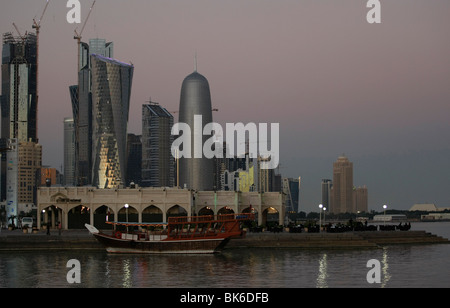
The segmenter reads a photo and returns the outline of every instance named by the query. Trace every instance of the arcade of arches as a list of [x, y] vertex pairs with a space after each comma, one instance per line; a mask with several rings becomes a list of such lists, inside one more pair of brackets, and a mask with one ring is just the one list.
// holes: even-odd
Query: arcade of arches
[[152, 222], [167, 222], [168, 217], [184, 215], [205, 215], [250, 212], [255, 212], [258, 220], [258, 225], [264, 224], [269, 220], [276, 220], [279, 224], [283, 224], [285, 210], [284, 195], [279, 192], [272, 192], [260, 193], [256, 192], [212, 191], [195, 191], [184, 189], [171, 188], [99, 189], [91, 187], [41, 187], [38, 191], [38, 199], [37, 224], [39, 229], [43, 225], [49, 225], [54, 229], [60, 222], [63, 229], [83, 229], [86, 222], [100, 229], [109, 228], [105, 221]]

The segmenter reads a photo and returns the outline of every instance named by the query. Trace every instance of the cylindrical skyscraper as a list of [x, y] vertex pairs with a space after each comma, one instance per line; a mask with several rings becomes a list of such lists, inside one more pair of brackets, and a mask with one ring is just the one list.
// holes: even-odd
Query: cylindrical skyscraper
[[[194, 158], [194, 144], [195, 140], [202, 140], [202, 145], [211, 137], [202, 134], [205, 125], [212, 122], [212, 108], [209, 84], [206, 78], [196, 71], [185, 78], [182, 85], [180, 100], [179, 118], [179, 122], [188, 124], [191, 131], [191, 145], [192, 153], [191, 158], [179, 158], [179, 181], [178, 186], [200, 191], [213, 190], [214, 174], [214, 160], [206, 158], [202, 152], [202, 158]], [[194, 117], [201, 115], [201, 131], [195, 129], [200, 124], [194, 125]]]

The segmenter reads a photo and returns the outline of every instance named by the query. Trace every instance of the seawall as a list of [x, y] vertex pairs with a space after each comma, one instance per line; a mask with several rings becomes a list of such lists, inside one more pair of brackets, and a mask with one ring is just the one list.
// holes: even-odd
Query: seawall
[[77, 230], [63, 231], [62, 235], [58, 235], [56, 230], [51, 232], [51, 235], [46, 235], [45, 231], [41, 231], [37, 234], [23, 234], [21, 230], [7, 231], [3, 230], [0, 236], [0, 252], [7, 251], [27, 251], [50, 250], [93, 250], [104, 251], [103, 246], [86, 230]]
[[[431, 244], [450, 243], [448, 239], [423, 231], [378, 231], [370, 232], [323, 233], [248, 233], [245, 238], [239, 239], [232, 239], [228, 244], [225, 249], [255, 248], [285, 248], [308, 249], [374, 249], [389, 245]], [[103, 246], [86, 230], [77, 230], [63, 231], [62, 236], [58, 235], [57, 231], [53, 231], [51, 235], [46, 235], [44, 231], [37, 234], [24, 234], [19, 230], [13, 231], [3, 231], [0, 235], [0, 252], [11, 251], [63, 250], [81, 250], [104, 251]]]
[[227, 248], [289, 248], [320, 249], [324, 248], [331, 249], [379, 248], [388, 245], [413, 244], [427, 244], [450, 243], [448, 239], [423, 231], [368, 231], [364, 232], [326, 233], [279, 233], [275, 234], [269, 233], [249, 233], [244, 239], [233, 239], [227, 246]]

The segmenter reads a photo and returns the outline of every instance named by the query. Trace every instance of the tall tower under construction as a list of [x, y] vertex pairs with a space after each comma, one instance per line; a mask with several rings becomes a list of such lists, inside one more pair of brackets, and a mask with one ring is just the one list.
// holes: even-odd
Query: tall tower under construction
[[[210, 90], [208, 80], [196, 70], [184, 79], [181, 90], [179, 116], [179, 122], [188, 124], [191, 130], [191, 144], [192, 154], [191, 158], [179, 158], [179, 186], [201, 191], [202, 190], [212, 190], [214, 185], [214, 160], [206, 158], [202, 152], [202, 158], [194, 158], [194, 140], [202, 140], [202, 145], [211, 137], [203, 134], [203, 129], [205, 125], [212, 122], [212, 108]], [[199, 115], [202, 115], [202, 122], [201, 131], [195, 129], [194, 118]]]
[[1, 106], [1, 131], [0, 148], [9, 148], [8, 154], [2, 155], [1, 164], [1, 201], [6, 199], [8, 216], [17, 216], [17, 211], [19, 204], [35, 204], [35, 194], [36, 184], [35, 177], [37, 169], [41, 167], [42, 161], [41, 157], [42, 149], [38, 143], [37, 126], [37, 38], [35, 34], [29, 33], [23, 36], [15, 37], [10, 32], [3, 34], [3, 44], [1, 70], [2, 74], [1, 90], [2, 94], [0, 98]]
[[3, 38], [2, 69], [2, 85], [1, 108], [2, 113], [1, 134], [2, 138], [7, 139], [17, 139], [18, 142], [38, 141], [37, 130], [37, 105], [36, 86], [37, 82], [36, 69], [36, 36], [30, 33], [22, 37], [15, 37], [10, 33], [4, 33]]

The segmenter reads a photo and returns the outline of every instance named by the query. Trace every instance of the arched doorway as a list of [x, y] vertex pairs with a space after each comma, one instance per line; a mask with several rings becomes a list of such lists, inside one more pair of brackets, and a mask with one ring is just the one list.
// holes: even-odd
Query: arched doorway
[[46, 228], [50, 225], [51, 230], [52, 229], [57, 228], [59, 222], [63, 223], [62, 211], [63, 210], [53, 205], [52, 205], [42, 210], [40, 217], [41, 217], [40, 225], [46, 227]]
[[186, 210], [182, 207], [178, 205], [175, 205], [168, 209], [167, 214], [167, 219], [170, 217], [187, 216], [188, 216], [188, 214]]
[[218, 215], [233, 214], [234, 214], [234, 210], [227, 206], [224, 207], [223, 207], [218, 211]]
[[150, 206], [145, 208], [142, 213], [142, 222], [163, 222], [163, 212], [157, 207], [153, 205]]
[[86, 223], [89, 224], [90, 222], [90, 209], [87, 207], [83, 205], [79, 205], [69, 210], [68, 215], [68, 228], [71, 229], [84, 229]]
[[278, 210], [273, 207], [269, 207], [262, 212], [262, 216], [263, 224], [267, 226], [268, 228], [271, 226], [278, 226], [279, 224], [279, 214]]
[[121, 222], [137, 222], [139, 221], [139, 217], [138, 212], [135, 208], [130, 205], [128, 205], [128, 207], [125, 206], [120, 209], [118, 213], [118, 221]]
[[246, 208], [242, 210], [242, 213], [249, 213], [254, 214], [254, 220], [250, 221], [246, 221], [245, 223], [245, 227], [252, 228], [254, 228], [258, 226], [258, 218], [259, 214], [257, 210], [253, 207], [249, 206], [251, 207]]
[[112, 225], [105, 223], [108, 221], [114, 221], [114, 213], [112, 209], [105, 205], [100, 206], [102, 207], [97, 208], [94, 212], [94, 226], [98, 229], [112, 229]]
[[214, 215], [214, 212], [210, 207], [206, 206], [199, 210], [198, 215], [199, 216], [203, 216]]

